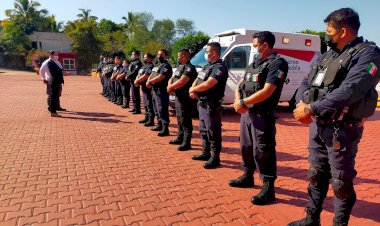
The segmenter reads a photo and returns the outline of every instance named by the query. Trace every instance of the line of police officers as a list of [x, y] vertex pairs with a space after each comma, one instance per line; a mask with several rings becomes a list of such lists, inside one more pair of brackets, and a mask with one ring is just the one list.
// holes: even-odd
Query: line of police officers
[[[308, 77], [302, 83], [296, 95], [297, 105], [293, 116], [303, 124], [310, 124], [309, 153], [310, 168], [309, 173], [310, 180], [308, 189], [309, 199], [306, 210], [307, 215], [304, 219], [290, 223], [290, 226], [320, 225], [320, 217], [323, 201], [327, 193], [330, 179], [334, 193], [335, 216], [333, 222], [334, 226], [348, 225], [349, 218], [356, 199], [353, 183], [355, 175], [355, 157], [362, 134], [364, 120], [373, 114], [377, 103], [377, 94], [375, 87], [379, 80], [380, 50], [373, 42], [364, 41], [358, 34], [360, 23], [358, 14], [350, 8], [342, 8], [331, 13], [326, 19], [327, 44], [331, 47], [313, 67]], [[223, 96], [229, 72], [220, 59], [221, 47], [219, 43], [213, 42], [207, 45], [205, 57], [209, 63], [199, 73], [190, 62], [190, 53], [188, 49], [181, 49], [178, 53], [179, 66], [173, 74], [171, 65], [167, 62], [168, 55], [164, 48], [157, 53], [159, 63], [154, 66], [152, 54], [144, 55], [144, 67], [139, 60], [139, 52], [134, 50], [131, 65], [126, 62], [122, 65], [119, 57], [115, 57], [115, 62], [101, 63], [98, 69], [102, 74], [103, 95], [123, 107], [129, 107], [129, 90], [132, 86], [133, 114], [140, 114], [139, 86], [142, 86], [145, 116], [140, 122], [147, 126], [154, 126], [154, 116], [158, 119], [157, 125], [151, 129], [159, 132], [157, 136], [168, 136], [169, 116], [168, 112], [169, 94], [176, 94], [175, 105], [178, 124], [178, 133], [176, 138], [168, 143], [179, 145], [178, 150], [183, 151], [191, 149], [192, 126], [191, 111], [191, 99], [198, 99], [199, 127], [203, 147], [201, 153], [191, 158], [206, 161], [204, 168], [209, 169], [218, 167], [220, 163], [219, 155], [222, 149], [221, 117]], [[235, 95], [234, 109], [241, 115], [240, 124], [240, 144], [242, 155], [244, 172], [242, 176], [228, 182], [233, 187], [254, 187], [253, 174], [257, 168], [263, 181], [262, 191], [251, 198], [254, 205], [264, 205], [275, 201], [274, 183], [277, 177], [276, 146], [276, 132], [274, 110], [278, 103], [288, 71], [288, 63], [274, 51], [275, 37], [270, 31], [254, 33], [252, 43], [254, 55], [253, 63], [247, 67], [245, 75], [239, 83]]]

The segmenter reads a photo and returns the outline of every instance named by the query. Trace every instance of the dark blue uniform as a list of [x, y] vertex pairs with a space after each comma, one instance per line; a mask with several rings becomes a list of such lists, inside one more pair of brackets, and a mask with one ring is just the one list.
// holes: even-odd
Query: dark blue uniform
[[[353, 180], [357, 173], [355, 169], [355, 158], [358, 150], [358, 146], [363, 132], [363, 120], [373, 114], [377, 101], [377, 94], [375, 87], [379, 80], [380, 54], [379, 48], [373, 43], [363, 43], [363, 38], [359, 37], [349, 44], [339, 53], [331, 50], [324, 54], [318, 64], [314, 66], [307, 79], [303, 81], [297, 93], [296, 100], [310, 102], [312, 111], [316, 117], [309, 129], [309, 160], [310, 164], [309, 175], [310, 182], [308, 188], [309, 200], [307, 208], [315, 210], [319, 215], [322, 209], [323, 201], [327, 194], [330, 177], [334, 194], [335, 220], [339, 222], [347, 222], [356, 199], [356, 195], [353, 185]], [[327, 87], [324, 83], [330, 83]], [[330, 74], [337, 75], [334, 77]]]
[[154, 105], [155, 113], [157, 114], [160, 125], [161, 124], [164, 126], [168, 126], [170, 121], [169, 118], [169, 114], [168, 110], [169, 104], [169, 95], [167, 91], [167, 88], [168, 82], [173, 73], [171, 65], [167, 62], [165, 61], [152, 69], [152, 73], [151, 76], [157, 75], [161, 74], [165, 76], [165, 78], [159, 82], [154, 84], [153, 85], [153, 92]]
[[134, 85], [134, 82], [137, 76], [139, 71], [142, 66], [142, 64], [140, 60], [136, 59], [137, 60], [132, 61], [130, 65], [129, 66], [129, 71], [127, 75], [127, 77], [130, 81], [131, 86], [132, 90], [132, 95], [133, 107], [132, 111], [136, 113], [141, 113], [141, 109], [140, 102], [141, 104], [140, 95], [140, 87]]
[[203, 150], [206, 152], [210, 153], [210, 149], [218, 155], [221, 151], [222, 147], [222, 140], [221, 129], [222, 125], [221, 121], [222, 103], [224, 95], [225, 88], [228, 76], [228, 72], [226, 68], [222, 63], [220, 59], [214, 63], [210, 63], [203, 68], [198, 74], [197, 81], [198, 84], [208, 80], [209, 76], [219, 81], [213, 87], [206, 91], [198, 93], [198, 100], [199, 122], [199, 130], [202, 138]]
[[193, 129], [192, 122], [191, 114], [192, 110], [192, 101], [189, 95], [189, 89], [197, 76], [197, 72], [195, 67], [190, 62], [187, 63], [179, 66], [173, 75], [173, 83], [179, 80], [183, 76], [187, 76], [190, 80], [183, 86], [174, 90], [176, 96], [175, 103], [175, 107], [178, 126], [178, 130], [177, 141], [183, 141], [183, 146], [187, 146], [190, 147], [191, 138]]
[[[115, 103], [119, 105], [122, 105], [123, 103], [122, 86], [122, 82], [118, 80], [116, 80], [115, 83]], [[120, 65], [116, 65], [114, 69], [114, 72], [118, 72], [120, 74], [123, 70], [123, 68], [121, 64]]]
[[[139, 85], [141, 85], [141, 87], [143, 94], [143, 102], [144, 104], [145, 114], [149, 122], [149, 120], [153, 122], [154, 118], [153, 100], [152, 97], [152, 89], [146, 87], [146, 81]], [[150, 63], [145, 65], [144, 65], [142, 69], [140, 69], [139, 74], [140, 75], [150, 75], [154, 66], [152, 63]], [[146, 124], [150, 124], [152, 123], [148, 123]]]
[[242, 94], [241, 98], [245, 98], [262, 89], [267, 82], [277, 87], [271, 96], [262, 102], [253, 105], [249, 105], [249, 111], [241, 115], [240, 124], [240, 144], [243, 162], [243, 166], [247, 172], [252, 173], [257, 168], [262, 179], [274, 181], [277, 177], [276, 172], [276, 150], [275, 148], [276, 142], [275, 138], [276, 132], [274, 110], [279, 101], [283, 85], [288, 73], [288, 64], [283, 58], [279, 58], [277, 53], [273, 53], [264, 60], [257, 61], [250, 65], [246, 70], [244, 80], [241, 84], [240, 94]]
[[[102, 74], [103, 69], [106, 65], [106, 62], [102, 60], [101, 60], [98, 65], [97, 72], [98, 74]], [[102, 87], [102, 93], [100, 94], [104, 95], [106, 94], [106, 90], [105, 81], [104, 82], [105, 78], [103, 76], [99, 76]]]
[[[121, 92], [122, 90], [123, 103], [122, 108], [129, 108], [130, 96], [130, 89], [131, 85], [129, 80], [128, 79], [127, 81], [125, 76], [121, 81]], [[127, 73], [128, 75], [128, 67], [123, 66], [122, 72], [121, 73], [126, 75]]]

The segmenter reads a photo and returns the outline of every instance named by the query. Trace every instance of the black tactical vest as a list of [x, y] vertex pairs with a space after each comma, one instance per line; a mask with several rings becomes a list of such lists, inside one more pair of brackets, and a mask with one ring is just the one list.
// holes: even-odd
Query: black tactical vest
[[[240, 83], [239, 88], [240, 98], [243, 99], [248, 97], [260, 90], [263, 89], [266, 81], [269, 70], [269, 66], [274, 62], [279, 59], [281, 59], [280, 55], [277, 54], [274, 58], [268, 60], [261, 64], [256, 68], [253, 67], [253, 63], [248, 67], [244, 76], [244, 79], [242, 83]], [[258, 103], [258, 104], [253, 105], [248, 105], [246, 106], [250, 109], [254, 109], [258, 110], [264, 107], [262, 103]], [[274, 106], [265, 106], [268, 107], [276, 107]]]
[[[222, 99], [224, 95], [225, 84], [219, 83], [217, 83], [214, 87], [210, 89], [203, 92], [198, 93], [198, 96], [199, 100], [206, 102], [220, 103], [221, 104]], [[225, 67], [221, 61], [220, 59], [218, 62], [211, 64], [207, 64], [199, 73], [198, 71], [197, 81], [197, 85], [199, 85], [203, 83], [208, 80], [209, 77], [213, 70], [213, 66], [223, 65], [223, 67]]]
[[[376, 45], [372, 42], [365, 41], [360, 43], [353, 47], [349, 48], [339, 55], [335, 54], [327, 54], [320, 65], [313, 65], [310, 76], [308, 81], [309, 85], [309, 89], [305, 99], [305, 102], [311, 103], [322, 99], [327, 94], [339, 87], [348, 74], [348, 66], [352, 58], [364, 48], [369, 45]], [[359, 119], [371, 116], [377, 105], [377, 92], [373, 86], [370, 91], [366, 95], [363, 100], [360, 100], [349, 107], [349, 110], [347, 114], [354, 118]], [[335, 116], [340, 114], [338, 112]]]

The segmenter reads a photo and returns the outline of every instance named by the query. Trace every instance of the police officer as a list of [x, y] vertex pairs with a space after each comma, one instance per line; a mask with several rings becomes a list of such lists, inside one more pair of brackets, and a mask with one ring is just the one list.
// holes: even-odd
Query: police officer
[[169, 84], [167, 90], [170, 94], [174, 92], [176, 97], [175, 102], [175, 106], [176, 114], [178, 125], [178, 131], [177, 138], [168, 142], [171, 144], [180, 144], [177, 150], [183, 151], [191, 149], [191, 138], [193, 129], [192, 122], [191, 114], [192, 108], [192, 101], [189, 95], [189, 89], [197, 76], [197, 72], [194, 66], [190, 62], [190, 51], [185, 48], [178, 50], [178, 61], [180, 65], [174, 73], [172, 78], [169, 80]]
[[168, 82], [172, 75], [172, 69], [171, 65], [167, 62], [168, 56], [168, 52], [164, 49], [158, 50], [158, 56], [159, 64], [153, 68], [150, 76], [147, 81], [147, 87], [153, 89], [153, 95], [156, 112], [158, 116], [158, 125], [151, 130], [155, 131], [159, 131], [158, 136], [169, 136], [169, 114], [168, 110], [169, 104], [169, 95], [167, 89]]
[[197, 155], [192, 156], [192, 160], [199, 160], [208, 161], [204, 164], [204, 168], [209, 169], [218, 167], [220, 164], [220, 158], [219, 156], [222, 148], [221, 123], [222, 102], [223, 100], [226, 83], [228, 76], [228, 72], [226, 68], [223, 64], [220, 58], [221, 50], [221, 45], [217, 42], [212, 42], [207, 45], [205, 57], [209, 63], [199, 73], [191, 88], [189, 89], [190, 97], [193, 99], [198, 98], [199, 124], [199, 128], [202, 139], [202, 144], [203, 146], [202, 153]]
[[287, 76], [288, 70], [288, 63], [273, 50], [275, 42], [275, 36], [269, 31], [254, 33], [252, 43], [254, 55], [253, 63], [246, 69], [245, 75], [240, 83], [235, 93], [235, 101], [233, 105], [236, 111], [241, 114], [240, 125], [240, 144], [243, 162], [244, 174], [237, 179], [228, 181], [231, 187], [254, 187], [253, 174], [255, 169], [259, 170], [260, 176], [263, 180], [263, 185], [262, 189], [258, 195], [252, 197], [251, 202], [256, 205], [264, 205], [275, 200], [274, 182], [277, 177], [276, 151], [275, 147], [276, 143], [275, 138], [276, 132], [274, 110], [279, 101], [284, 82]]
[[105, 94], [105, 88], [104, 77], [102, 75], [102, 71], [104, 67], [106, 64], [106, 63], [105, 59], [103, 55], [100, 55], [99, 60], [99, 65], [98, 63], [97, 71], [96, 71], [99, 77], [102, 87], [102, 92], [100, 94], [104, 96]]
[[119, 76], [122, 72], [123, 70], [121, 58], [120, 56], [116, 56], [115, 59], [115, 65], [113, 70], [113, 74], [111, 78], [114, 82], [114, 91], [115, 99], [113, 102], [118, 105], [122, 105], [123, 104], [123, 100], [121, 82], [121, 77]]
[[114, 65], [112, 57], [108, 58], [108, 65], [107, 63], [106, 67], [103, 72], [102, 72], [105, 78], [107, 90], [107, 94], [106, 97], [110, 102], [113, 98], [113, 88], [111, 78], [113, 71]]
[[128, 60], [124, 60], [122, 66], [122, 71], [118, 77], [121, 83], [121, 87], [123, 103], [121, 106], [123, 108], [129, 108], [130, 96], [130, 81], [125, 78], [128, 73], [129, 64]]
[[141, 114], [141, 110], [140, 101], [141, 103], [140, 96], [140, 87], [134, 85], [135, 80], [138, 74], [138, 73], [142, 66], [142, 64], [140, 60], [140, 51], [136, 50], [132, 52], [131, 58], [131, 62], [129, 66], [129, 70], [127, 75], [126, 78], [131, 81], [130, 82], [132, 90], [132, 95], [133, 109], [129, 111], [133, 113], [131, 114]]
[[298, 90], [296, 99], [298, 103], [294, 113], [295, 118], [303, 124], [310, 124], [309, 135], [309, 160], [310, 164], [308, 193], [310, 198], [306, 208], [307, 215], [304, 219], [290, 223], [289, 226], [320, 225], [320, 214], [322, 210], [322, 206], [328, 190], [330, 179], [334, 196], [334, 208], [335, 216], [333, 222], [333, 226], [343, 226], [348, 225], [349, 218], [356, 199], [356, 195], [353, 184], [353, 180], [357, 173], [355, 169], [355, 159], [359, 143], [363, 133], [363, 124], [365, 119], [374, 113], [377, 103], [377, 94], [375, 87], [378, 82], [380, 74], [378, 69], [380, 65], [380, 50], [373, 42], [363, 41], [363, 37], [358, 37], [360, 22], [358, 14], [350, 8], [341, 8], [328, 15], [324, 21], [326, 25], [326, 35], [327, 45], [331, 47], [329, 51], [324, 54], [319, 62], [313, 66], [308, 78], [303, 81]]
[[152, 88], [147, 88], [146, 83], [147, 80], [151, 73], [154, 66], [152, 62], [153, 58], [152, 54], [149, 53], [144, 55], [144, 66], [139, 70], [139, 74], [136, 79], [134, 85], [137, 86], [141, 85], [141, 89], [143, 93], [143, 100], [145, 112], [145, 116], [144, 119], [140, 120], [139, 123], [144, 123], [144, 126], [148, 127], [149, 126], [153, 126], [154, 124], [154, 116], [155, 116], [153, 108], [152, 92]]

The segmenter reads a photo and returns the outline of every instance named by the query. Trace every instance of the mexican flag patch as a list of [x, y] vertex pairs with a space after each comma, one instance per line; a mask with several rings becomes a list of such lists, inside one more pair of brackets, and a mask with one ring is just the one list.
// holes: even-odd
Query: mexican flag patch
[[377, 66], [372, 62], [367, 66], [367, 70], [371, 75], [373, 77], [375, 76], [378, 70]]
[[284, 77], [284, 72], [280, 70], [277, 70], [275, 76], [280, 79], [282, 80]]

